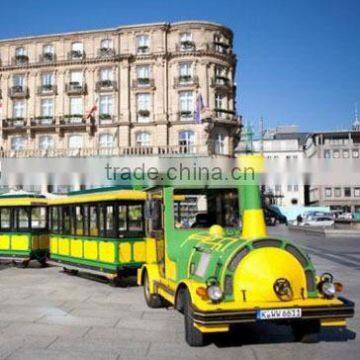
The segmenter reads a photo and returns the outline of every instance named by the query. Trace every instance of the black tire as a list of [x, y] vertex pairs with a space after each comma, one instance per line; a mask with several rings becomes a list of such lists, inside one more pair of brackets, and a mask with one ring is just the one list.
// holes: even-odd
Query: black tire
[[183, 293], [184, 318], [185, 330], [185, 339], [188, 345], [194, 347], [200, 347], [206, 345], [206, 335], [196, 328], [192, 319], [192, 313], [193, 311], [191, 302], [191, 298], [189, 293], [186, 289]]
[[165, 306], [164, 301], [159, 294], [150, 294], [149, 277], [146, 270], [144, 276], [143, 281], [143, 287], [145, 300], [148, 307], [153, 308], [161, 308]]
[[319, 340], [321, 328], [320, 320], [311, 320], [307, 321], [301, 321], [293, 324], [292, 327], [295, 340], [300, 342], [307, 343], [315, 343], [319, 342]]

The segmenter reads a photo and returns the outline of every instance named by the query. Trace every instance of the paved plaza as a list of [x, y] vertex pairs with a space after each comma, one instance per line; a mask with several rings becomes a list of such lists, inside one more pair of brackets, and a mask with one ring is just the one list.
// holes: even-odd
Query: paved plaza
[[[287, 326], [250, 326], [230, 335], [217, 336], [211, 344], [203, 348], [191, 348], [184, 343], [183, 317], [172, 309], [160, 309], [154, 310], [147, 308], [143, 298], [142, 288], [135, 286], [134, 279], [124, 282], [122, 287], [114, 288], [99, 279], [64, 274], [56, 267], [41, 268], [34, 265], [26, 270], [4, 265], [0, 267], [0, 359], [12, 360], [17, 359], [78, 359], [176, 359], [239, 359], [243, 360], [320, 359], [359, 359], [360, 343], [357, 335], [360, 331], [359, 311], [348, 323], [348, 330], [344, 333], [323, 330], [319, 344], [304, 344], [294, 342], [290, 330]], [[310, 254], [319, 272], [329, 271], [345, 284], [345, 296], [358, 303], [360, 296], [360, 239], [328, 239], [288, 233], [286, 228], [271, 228], [272, 232], [291, 238], [297, 243], [303, 245]]]

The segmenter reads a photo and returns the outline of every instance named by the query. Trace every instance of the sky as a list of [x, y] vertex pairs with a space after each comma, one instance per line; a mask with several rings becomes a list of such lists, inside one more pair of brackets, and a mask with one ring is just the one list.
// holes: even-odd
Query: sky
[[106, 0], [102, 1], [84, 0], [47, 0], [20, 0], [16, 1], [2, 0], [0, 10], [0, 38], [9, 38], [23, 36], [112, 27], [128, 24], [163, 21], [168, 22], [186, 20], [207, 20], [221, 23], [230, 27], [234, 33], [234, 50], [238, 59], [236, 75], [237, 91], [237, 109], [244, 119], [252, 124], [255, 130], [259, 128], [259, 119], [263, 117], [266, 129], [284, 124], [298, 124], [302, 130], [308, 131], [350, 128], [354, 117], [355, 104], [357, 101], [360, 113], [360, 1], [356, 0], [173, 0]]

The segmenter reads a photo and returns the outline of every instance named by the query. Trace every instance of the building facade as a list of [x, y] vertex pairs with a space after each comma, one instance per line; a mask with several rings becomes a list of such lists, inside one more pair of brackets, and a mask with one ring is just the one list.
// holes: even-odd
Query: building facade
[[[4, 156], [39, 154], [66, 154], [79, 151], [90, 155], [101, 150], [124, 154], [152, 154], [189, 152], [231, 155], [239, 138], [240, 122], [236, 114], [234, 74], [237, 60], [232, 50], [233, 35], [230, 29], [215, 23], [197, 21], [195, 22], [162, 23], [126, 26], [110, 29], [21, 38], [0, 41], [0, 53], [1, 149]], [[196, 108], [201, 111], [199, 117], [194, 114]]]
[[[305, 150], [306, 156], [310, 158], [315, 157], [327, 159], [331, 162], [331, 159], [350, 159], [359, 160], [360, 155], [360, 128], [358, 123], [354, 123], [352, 130], [333, 131], [313, 133], [306, 141]], [[321, 186], [310, 186], [309, 196], [311, 205], [329, 206], [331, 210], [337, 210], [341, 212], [360, 212], [360, 184], [352, 186], [342, 186], [337, 183], [332, 183], [330, 178], [329, 183]]]

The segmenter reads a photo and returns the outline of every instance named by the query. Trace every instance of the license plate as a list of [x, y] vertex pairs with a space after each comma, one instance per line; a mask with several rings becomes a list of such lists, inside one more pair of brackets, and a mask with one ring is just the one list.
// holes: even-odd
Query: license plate
[[284, 319], [299, 318], [301, 318], [302, 314], [301, 308], [293, 308], [291, 309], [276, 309], [258, 310], [257, 313], [257, 319], [262, 320]]

